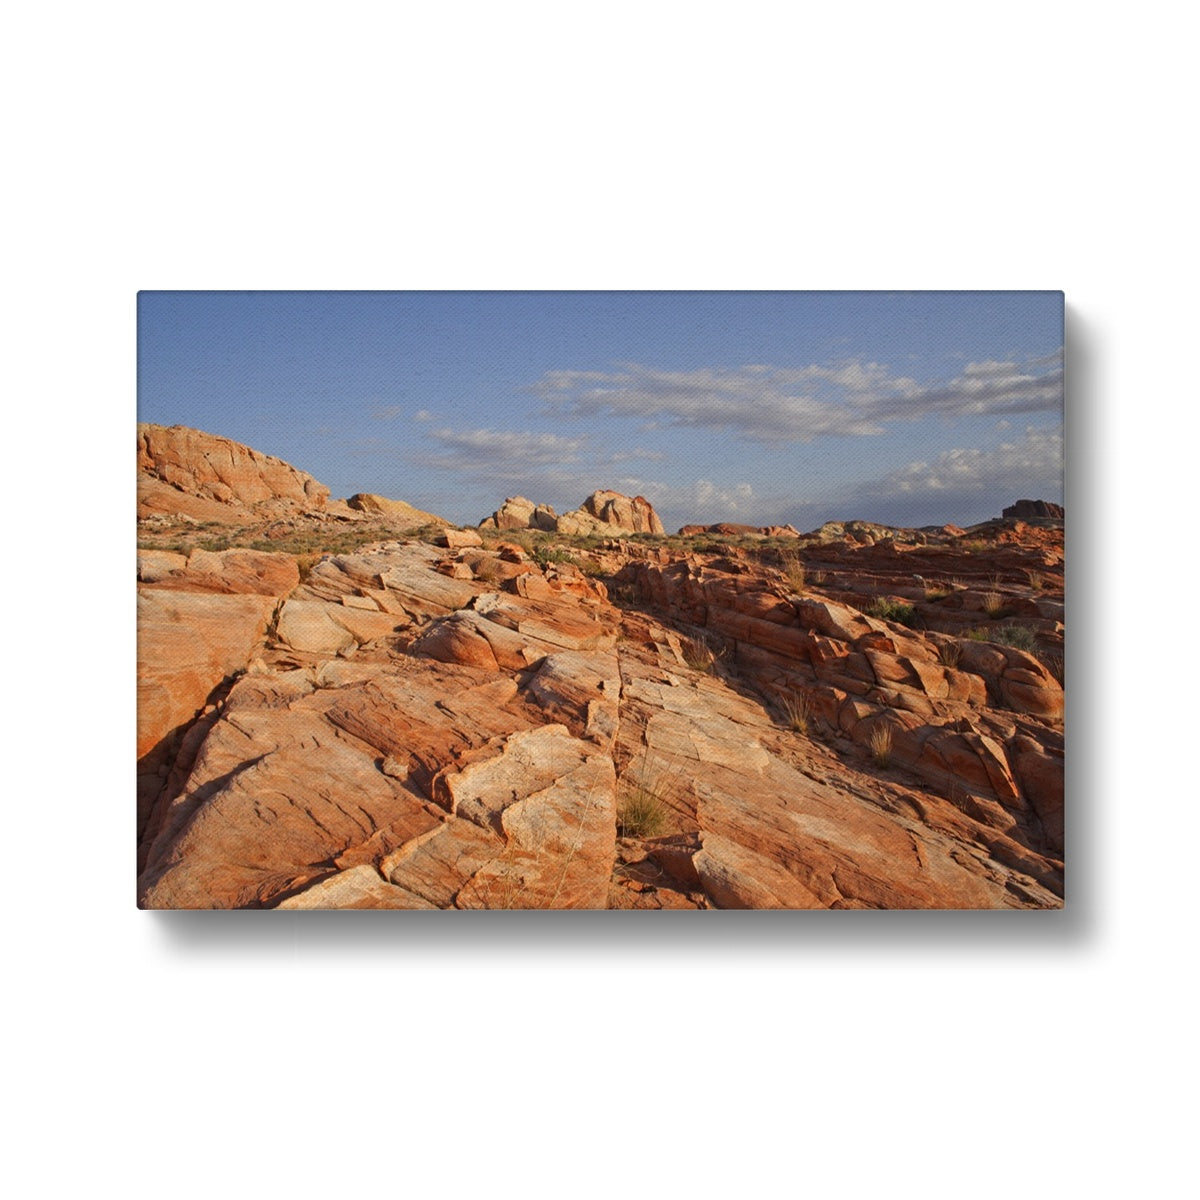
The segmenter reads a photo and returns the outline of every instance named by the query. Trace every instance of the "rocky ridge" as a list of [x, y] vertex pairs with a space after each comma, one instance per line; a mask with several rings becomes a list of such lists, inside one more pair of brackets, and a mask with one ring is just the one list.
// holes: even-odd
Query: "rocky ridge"
[[[1061, 531], [1004, 521], [976, 540], [959, 531], [881, 532], [845, 527], [819, 535], [677, 539], [586, 536], [442, 528], [317, 557], [249, 550], [139, 550], [139, 905], [151, 908], [862, 908], [1058, 908], [1063, 898], [1063, 740], [1061, 544]], [[1029, 643], [1004, 641], [1018, 617]]]

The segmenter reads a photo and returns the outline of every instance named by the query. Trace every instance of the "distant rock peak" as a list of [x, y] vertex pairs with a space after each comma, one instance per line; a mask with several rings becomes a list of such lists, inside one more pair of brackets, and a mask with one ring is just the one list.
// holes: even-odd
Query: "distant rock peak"
[[534, 529], [566, 535], [620, 532], [664, 534], [665, 528], [650, 502], [642, 496], [631, 497], [605, 488], [592, 493], [579, 508], [558, 516], [550, 505], [537, 505], [521, 496], [507, 498], [499, 509], [480, 523], [479, 528], [502, 530]]

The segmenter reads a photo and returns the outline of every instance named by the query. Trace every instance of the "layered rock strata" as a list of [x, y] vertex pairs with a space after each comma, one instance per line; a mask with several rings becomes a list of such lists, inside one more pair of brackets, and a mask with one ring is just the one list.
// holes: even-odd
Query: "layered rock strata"
[[[262, 592], [211, 592], [212, 562], [146, 556], [139, 568], [148, 605], [174, 604], [182, 625], [185, 602], [237, 601], [247, 608], [240, 622], [198, 635], [182, 657], [210, 664], [158, 730], [198, 707], [145, 801], [138, 896], [143, 907], [409, 908], [1054, 907], [1061, 903], [1061, 691], [1029, 656], [990, 646], [963, 647], [956, 665], [943, 663], [940, 643], [831, 600], [792, 595], [778, 575], [748, 572], [725, 560], [631, 563], [617, 580], [643, 607], [614, 606], [606, 588], [567, 562], [540, 567], [515, 546], [461, 547], [392, 542], [359, 553], [327, 556], [289, 588], [281, 555], [227, 562], [230, 577], [261, 580]], [[873, 729], [892, 730], [891, 763], [882, 768], [869, 755]], [[662, 828], [638, 831], [627, 814], [632, 800], [655, 808]], [[784, 716], [786, 700], [806, 697], [806, 730]], [[145, 671], [162, 677], [167, 654], [148, 653]], [[220, 694], [199, 696], [216, 679]]]
[[138, 517], [180, 514], [199, 520], [230, 521], [268, 508], [280, 513], [324, 509], [330, 489], [283, 461], [228, 439], [183, 426], [137, 425]]

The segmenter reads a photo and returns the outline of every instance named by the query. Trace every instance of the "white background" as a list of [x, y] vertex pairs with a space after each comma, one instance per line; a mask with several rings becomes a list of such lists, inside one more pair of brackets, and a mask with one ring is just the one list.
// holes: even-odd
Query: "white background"
[[[241, 3], [26, 6], [6, 17], [4, 69], [7, 568], [6, 861], [8, 1173], [21, 1195], [250, 1196], [362, 1191], [388, 1195], [1056, 1196], [1111, 1185], [1112, 1194], [1175, 1195], [1194, 1174], [1185, 1152], [1195, 1068], [1191, 851], [1196, 804], [1191, 591], [1178, 566], [1193, 557], [1194, 43], [1172, 3], [1122, 11], [1084, 4], [472, 4]], [[609, 915], [412, 919], [383, 914], [153, 914], [133, 906], [133, 422], [138, 288], [1062, 288], [1067, 296], [1069, 591], [1069, 907], [1061, 914], [718, 914], [657, 920]]]

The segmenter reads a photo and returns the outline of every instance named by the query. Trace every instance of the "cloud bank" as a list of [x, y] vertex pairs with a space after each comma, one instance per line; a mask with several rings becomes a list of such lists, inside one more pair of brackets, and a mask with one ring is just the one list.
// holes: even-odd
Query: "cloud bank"
[[1026, 360], [969, 362], [955, 379], [924, 386], [877, 363], [856, 361], [788, 369], [757, 363], [734, 369], [703, 368], [689, 371], [670, 371], [629, 363], [612, 372], [554, 370], [545, 373], [534, 388], [549, 410], [575, 416], [613, 416], [639, 419], [645, 427], [673, 426], [730, 432], [742, 439], [761, 443], [808, 442], [823, 436], [868, 436], [882, 434], [890, 422], [913, 420], [932, 415], [946, 417], [1050, 411], [1062, 406], [1062, 354]]

